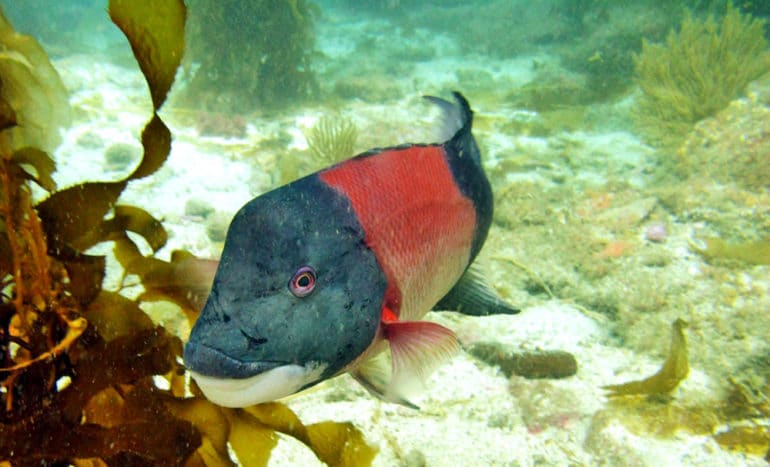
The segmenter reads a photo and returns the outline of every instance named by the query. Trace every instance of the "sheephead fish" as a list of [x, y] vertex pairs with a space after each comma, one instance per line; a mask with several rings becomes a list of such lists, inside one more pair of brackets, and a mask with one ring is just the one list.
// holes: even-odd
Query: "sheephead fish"
[[475, 315], [519, 312], [492, 292], [470, 266], [485, 241], [492, 219], [493, 197], [471, 129], [473, 113], [463, 95], [454, 92], [454, 103], [435, 97], [425, 97], [443, 111], [441, 144], [411, 144], [371, 150], [257, 197], [243, 206], [232, 220], [209, 297], [184, 348], [184, 362], [206, 397], [222, 406], [241, 407], [282, 398], [348, 371], [372, 393], [390, 402], [413, 406], [406, 398], [412, 387], [459, 348], [455, 334], [444, 326], [420, 319], [433, 308]]

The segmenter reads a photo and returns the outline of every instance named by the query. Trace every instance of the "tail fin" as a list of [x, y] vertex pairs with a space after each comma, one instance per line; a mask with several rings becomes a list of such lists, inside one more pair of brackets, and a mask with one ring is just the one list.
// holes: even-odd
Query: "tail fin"
[[461, 93], [456, 91], [452, 93], [457, 103], [453, 103], [438, 97], [432, 96], [425, 96], [423, 97], [438, 106], [441, 110], [443, 115], [442, 124], [439, 130], [440, 141], [452, 141], [457, 148], [466, 148], [476, 163], [480, 164], [480, 155], [471, 134], [471, 129], [473, 118], [473, 113], [467, 100]]

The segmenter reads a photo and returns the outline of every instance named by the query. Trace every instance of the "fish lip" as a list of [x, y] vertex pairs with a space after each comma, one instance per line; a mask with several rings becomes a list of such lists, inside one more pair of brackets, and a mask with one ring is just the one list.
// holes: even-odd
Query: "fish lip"
[[201, 375], [218, 378], [241, 379], [249, 378], [280, 366], [289, 364], [289, 362], [277, 361], [259, 361], [251, 362], [239, 360], [215, 348], [205, 344], [188, 342], [184, 349], [183, 359], [186, 367], [190, 370]]
[[277, 400], [291, 395], [321, 380], [322, 374], [328, 365], [318, 362], [310, 362], [304, 365], [292, 364], [282, 365], [251, 377], [239, 379], [211, 377], [190, 371], [191, 375], [206, 398], [218, 405], [225, 407], [245, 407], [256, 404]]

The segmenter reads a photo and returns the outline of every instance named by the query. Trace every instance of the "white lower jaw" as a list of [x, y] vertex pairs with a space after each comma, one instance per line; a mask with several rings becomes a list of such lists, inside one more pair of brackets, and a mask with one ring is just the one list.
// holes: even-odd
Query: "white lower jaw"
[[192, 371], [190, 372], [207, 399], [221, 406], [235, 408], [273, 401], [293, 394], [306, 385], [318, 380], [326, 366], [316, 363], [310, 363], [305, 366], [293, 365], [284, 365], [248, 378], [240, 379], [234, 379], [220, 378], [202, 375]]

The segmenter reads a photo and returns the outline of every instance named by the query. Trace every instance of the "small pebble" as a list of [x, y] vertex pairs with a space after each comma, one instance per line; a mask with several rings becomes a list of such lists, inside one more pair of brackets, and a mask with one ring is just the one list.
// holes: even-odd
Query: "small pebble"
[[207, 234], [212, 242], [222, 242], [225, 240], [231, 217], [230, 215], [220, 212], [215, 212], [207, 218], [206, 229]]
[[667, 237], [667, 230], [664, 224], [660, 223], [653, 223], [646, 227], [645, 234], [645, 238], [649, 241], [656, 243], [661, 243], [665, 241]]
[[200, 217], [205, 219], [214, 212], [214, 208], [211, 204], [206, 201], [200, 199], [192, 198], [185, 203], [184, 211], [186, 216], [191, 216]]
[[137, 147], [126, 143], [116, 143], [109, 146], [106, 150], [104, 155], [107, 169], [110, 170], [118, 171], [126, 169], [131, 163], [139, 159], [142, 151]]

